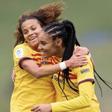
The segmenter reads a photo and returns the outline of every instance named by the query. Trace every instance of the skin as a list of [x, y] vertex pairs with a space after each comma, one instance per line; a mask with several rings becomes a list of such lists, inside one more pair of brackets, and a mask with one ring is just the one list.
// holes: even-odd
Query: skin
[[[30, 47], [35, 50], [39, 51], [38, 46], [39, 42], [38, 44], [38, 36], [42, 31], [42, 29], [39, 22], [35, 19], [29, 19], [25, 21], [24, 21], [21, 27], [22, 29], [23, 35], [25, 39], [25, 43], [26, 41]], [[44, 67], [38, 67], [38, 66], [34, 60], [23, 60], [21, 66], [22, 64], [23, 69], [30, 73], [34, 76], [38, 78], [41, 77], [51, 74], [55, 73], [54, 72], [54, 71], [56, 72], [60, 71], [60, 69], [59, 64], [51, 65]], [[82, 56], [73, 55], [69, 60], [65, 61], [65, 62], [68, 68], [69, 67], [75, 67], [87, 64], [86, 58], [83, 56], [82, 55], [87, 53], [88, 51], [88, 49], [86, 48], [80, 49], [82, 48], [78, 48], [77, 52]], [[52, 50], [51, 51], [52, 53]], [[83, 51], [85, 52], [82, 52]]]
[[[25, 39], [25, 42], [27, 42], [29, 46], [33, 49], [37, 51], [39, 51], [38, 47], [39, 41], [38, 42], [39, 38], [38, 36], [41, 34], [42, 30], [42, 26], [41, 28], [40, 24], [37, 19], [29, 19], [24, 21], [21, 27], [23, 35]], [[39, 78], [42, 77], [47, 76], [45, 75], [53, 74], [55, 72], [61, 71], [60, 70], [59, 64], [51, 65], [49, 65], [45, 67], [39, 67], [34, 60], [23, 60], [21, 64], [24, 70], [25, 70], [31, 74], [35, 77]], [[88, 53], [90, 51], [87, 48], [83, 47], [77, 47], [71, 58], [69, 60], [63, 61], [65, 62], [67, 67], [76, 67], [81, 66], [87, 64], [87, 60], [86, 59], [83, 55]], [[12, 75], [12, 79], [14, 82], [15, 78], [15, 74], [14, 76], [15, 73], [13, 71]], [[52, 52], [52, 51], [53, 50], [49, 51]], [[43, 39], [44, 41], [44, 36]], [[48, 52], [47, 54], [49, 54]]]
[[[43, 30], [43, 32], [41, 32], [38, 41], [39, 39], [39, 42], [38, 49], [45, 54], [46, 53], [48, 57], [50, 57], [54, 55], [61, 58], [64, 52], [64, 48], [65, 49], [62, 43], [62, 39], [60, 38], [56, 38], [55, 40], [51, 39], [53, 38], [49, 36], [51, 35], [46, 34]], [[52, 112], [52, 108], [50, 104], [39, 104], [41, 105], [36, 105], [30, 110], [33, 112]], [[81, 55], [79, 54], [77, 53], [77, 55]]]
[[60, 57], [62, 57], [64, 51], [64, 47], [62, 47], [62, 40], [59, 38], [54, 39], [56, 40], [51, 39], [53, 38], [43, 32], [41, 32], [39, 38], [38, 37], [39, 42], [38, 49], [42, 52], [48, 56], [46, 57], [50, 57], [54, 55]]
[[22, 26], [22, 30], [25, 41], [27, 42], [30, 47], [34, 49], [37, 48], [38, 42], [38, 36], [41, 31], [42, 31], [42, 27], [41, 27], [39, 22], [35, 19], [28, 19], [30, 20], [25, 20], [27, 21], [23, 22]]

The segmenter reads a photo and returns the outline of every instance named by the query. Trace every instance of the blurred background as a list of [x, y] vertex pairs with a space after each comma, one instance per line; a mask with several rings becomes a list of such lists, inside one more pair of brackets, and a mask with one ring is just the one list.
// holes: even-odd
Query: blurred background
[[[96, 69], [101, 76], [101, 77], [110, 82], [112, 82], [112, 50], [111, 52], [112, 46], [112, 0], [63, 0], [65, 4], [65, 9], [62, 18], [72, 20], [76, 28], [77, 34], [77, 36], [82, 46], [85, 46], [89, 48], [95, 63]], [[0, 0], [0, 111], [3, 112], [9, 112], [9, 108], [11, 92], [12, 92], [13, 84], [11, 80], [11, 74], [13, 65], [12, 54], [14, 42], [14, 38], [13, 34], [15, 30], [18, 18], [24, 11], [33, 10], [38, 9], [41, 5], [52, 2], [57, 1], [61, 1], [59, 0]], [[103, 91], [103, 97], [101, 97], [100, 91], [97, 84], [96, 89], [98, 98], [101, 104], [102, 112], [112, 112], [112, 90], [111, 90], [105, 86], [102, 82], [99, 83], [101, 84]]]

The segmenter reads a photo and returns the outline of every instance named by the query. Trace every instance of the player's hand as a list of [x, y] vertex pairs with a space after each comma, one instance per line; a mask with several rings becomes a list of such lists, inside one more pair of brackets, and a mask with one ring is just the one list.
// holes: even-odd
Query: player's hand
[[41, 104], [39, 105], [35, 105], [31, 110], [31, 112], [52, 112], [51, 105], [49, 104]]
[[89, 49], [85, 47], [76, 46], [74, 51], [73, 54], [75, 54], [77, 56], [85, 55], [89, 54]]

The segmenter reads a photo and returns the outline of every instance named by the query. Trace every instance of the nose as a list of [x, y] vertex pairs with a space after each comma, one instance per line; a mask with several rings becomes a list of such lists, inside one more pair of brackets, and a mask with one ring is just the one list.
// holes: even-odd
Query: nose
[[28, 35], [32, 35], [33, 33], [33, 31], [31, 30], [29, 30]]
[[40, 51], [44, 50], [43, 49], [41, 44], [38, 44], [38, 50]]

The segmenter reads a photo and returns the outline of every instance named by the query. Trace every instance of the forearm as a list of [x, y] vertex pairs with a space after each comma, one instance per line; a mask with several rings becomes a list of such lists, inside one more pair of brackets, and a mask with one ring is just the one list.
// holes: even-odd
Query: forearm
[[62, 111], [63, 112], [67, 112], [83, 108], [89, 107], [91, 104], [91, 100], [93, 95], [93, 91], [91, 82], [87, 82], [85, 83], [80, 85], [79, 90], [80, 88], [80, 93], [79, 97], [77, 97], [67, 101], [65, 101], [54, 103], [51, 104], [52, 108], [52, 112], [58, 112]]
[[[63, 66], [61, 69], [60, 64], [51, 65], [47, 65], [39, 67], [35, 62], [36, 61], [30, 60], [24, 60], [19, 64], [22, 65], [22, 68], [27, 71], [33, 75], [38, 78], [41, 77], [53, 74], [57, 72], [62, 71]], [[66, 69], [68, 67], [76, 67], [87, 64], [87, 61], [84, 60], [87, 58], [83, 57], [79, 57], [73, 56], [68, 60], [64, 61], [64, 62], [66, 66], [66, 67], [63, 68]]]
[[[38, 68], [37, 72], [38, 70], [38, 74], [40, 74], [40, 77], [48, 75], [51, 75], [55, 73], [63, 70], [64, 69], [66, 69], [66, 68], [71, 66], [71, 63], [68, 61], [64, 61], [65, 66], [63, 67], [65, 68], [62, 67], [61, 69], [60, 63], [52, 65], [47, 65], [39, 67]], [[61, 63], [62, 63], [62, 62], [61, 61]]]
[[[49, 75], [53, 75], [51, 74], [61, 71], [59, 64], [51, 65], [45, 65], [40, 67], [32, 60], [26, 60], [22, 62], [22, 68], [34, 76], [38, 78], [41, 77]], [[69, 67], [70, 65], [71, 64], [67, 61], [65, 61], [66, 67]]]
[[54, 103], [51, 104], [52, 108], [52, 112], [58, 112], [62, 111], [63, 112], [67, 112], [79, 109], [89, 107], [90, 105], [90, 100], [88, 96], [82, 96], [75, 98], [71, 100], [67, 101], [60, 102]]
[[54, 65], [49, 65], [38, 67], [29, 67], [28, 69], [24, 69], [26, 70], [33, 75], [38, 78], [41, 77], [42, 77], [46, 76], [51, 75], [56, 72], [60, 71], [60, 68], [58, 64]]

